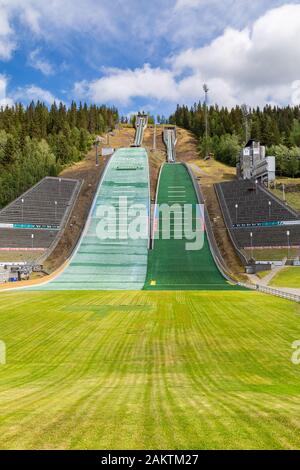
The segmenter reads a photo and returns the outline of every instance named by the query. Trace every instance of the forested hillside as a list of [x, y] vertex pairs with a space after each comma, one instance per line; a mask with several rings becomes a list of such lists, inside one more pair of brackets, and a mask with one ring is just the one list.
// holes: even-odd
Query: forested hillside
[[0, 108], [0, 208], [12, 200], [45, 176], [56, 176], [64, 166], [80, 160], [91, 146], [95, 135], [103, 132], [107, 129], [114, 126], [118, 118], [118, 113], [115, 108], [88, 106], [84, 104], [77, 105], [73, 102], [69, 108], [62, 104], [53, 104], [50, 109], [42, 103], [38, 102], [26, 107], [19, 104], [12, 108]]
[[213, 106], [208, 107], [208, 142], [205, 138], [205, 105], [199, 103], [190, 108], [186, 106], [177, 106], [176, 112], [170, 117], [170, 122], [193, 132], [199, 138], [199, 147], [201, 154], [205, 154], [206, 144], [209, 151], [214, 154], [217, 159], [232, 166], [236, 165], [236, 158], [246, 138], [246, 119], [248, 130], [248, 137], [258, 140], [267, 146], [267, 154], [277, 156], [277, 173], [281, 175], [295, 177], [300, 175], [300, 106], [282, 108], [267, 106], [263, 108], [249, 109], [246, 115], [244, 107], [237, 107], [230, 109]]

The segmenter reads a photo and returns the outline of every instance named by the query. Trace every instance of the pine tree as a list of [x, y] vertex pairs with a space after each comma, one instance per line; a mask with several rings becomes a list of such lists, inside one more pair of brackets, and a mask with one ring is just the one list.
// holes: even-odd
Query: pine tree
[[16, 152], [15, 143], [13, 137], [9, 135], [7, 139], [7, 141], [4, 148], [3, 160], [3, 164], [6, 165], [12, 164], [15, 161], [16, 157]]

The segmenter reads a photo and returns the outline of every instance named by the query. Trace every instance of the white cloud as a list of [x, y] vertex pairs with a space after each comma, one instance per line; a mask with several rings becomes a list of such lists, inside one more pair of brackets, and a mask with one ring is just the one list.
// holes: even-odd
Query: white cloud
[[[179, 10], [185, 8], [191, 8], [199, 6], [202, 2], [203, 5], [203, 0], [177, 0], [175, 6], [175, 10]], [[205, 0], [204, 1], [205, 3]]]
[[296, 80], [292, 85], [292, 97], [291, 104], [295, 106], [298, 105], [300, 105], [300, 80]]
[[[31, 32], [38, 36], [57, 41], [69, 34], [70, 31], [85, 32], [91, 34], [98, 33], [102, 31], [106, 32], [112, 29], [112, 12], [110, 2], [105, 0], [101, 6], [97, 0], [82, 0], [79, 2], [72, 0], [49, 0], [45, 1], [41, 0], [0, 0], [0, 4], [1, 16], [11, 20], [10, 30], [16, 18], [24, 26], [30, 29]], [[20, 33], [20, 31], [15, 31], [15, 34]]]
[[256, 21], [251, 28], [240, 30], [229, 28], [221, 35], [205, 46], [195, 49], [190, 48], [167, 59], [165, 68], [153, 68], [147, 64], [143, 67], [131, 70], [113, 69], [106, 70], [104, 76], [91, 82], [80, 82], [75, 85], [74, 91], [77, 96], [87, 97], [97, 102], [114, 102], [126, 106], [135, 98], [143, 98], [151, 100], [185, 103], [190, 104], [204, 97], [202, 87], [205, 80], [209, 83], [211, 102], [230, 107], [245, 101], [252, 106], [269, 104], [294, 104], [299, 101], [300, 65], [300, 44], [296, 41], [300, 36], [300, 5], [287, 5], [268, 12]]
[[7, 77], [3, 75], [0, 74], [0, 108], [2, 107], [11, 106], [13, 105], [13, 101], [9, 98], [8, 98], [6, 94], [7, 86]]
[[36, 101], [38, 100], [45, 103], [45, 104], [50, 105], [54, 103], [54, 101], [58, 102], [62, 101], [53, 95], [50, 91], [46, 90], [34, 85], [29, 85], [25, 87], [19, 88], [14, 92], [13, 97], [15, 102], [20, 101], [24, 102], [25, 101], [29, 102], [30, 101]]
[[15, 42], [13, 31], [10, 25], [7, 11], [2, 7], [0, 1], [0, 60], [7, 60], [11, 58], [12, 54], [16, 47], [16, 40]]
[[160, 68], [152, 68], [146, 63], [143, 68], [139, 68], [132, 70], [110, 69], [106, 70], [105, 76], [97, 80], [90, 82], [80, 82], [75, 84], [74, 91], [77, 96], [85, 96], [96, 102], [117, 102], [123, 105], [128, 105], [131, 99], [139, 97], [162, 100], [176, 101], [178, 97], [176, 88], [176, 84], [172, 75], [169, 70], [164, 70]]
[[29, 54], [29, 65], [43, 73], [45, 76], [51, 75], [55, 72], [54, 71], [52, 64], [48, 61], [40, 56], [40, 52], [41, 52], [39, 48], [38, 48], [34, 50]]
[[[30, 39], [52, 41], [60, 46], [60, 51], [67, 45], [69, 64], [74, 45], [79, 47], [74, 38], [74, 32], [79, 38], [86, 37], [86, 47], [90, 47], [87, 58], [96, 68], [99, 64], [92, 55], [93, 39], [97, 38], [97, 49], [101, 50], [105, 61], [110, 55], [105, 56], [100, 45], [109, 43], [114, 57], [122, 56], [122, 61], [126, 64], [126, 57], [133, 54], [137, 64], [141, 64], [141, 57], [145, 57], [156, 65], [163, 49], [167, 56], [172, 49], [174, 55], [160, 66], [146, 65], [131, 69], [106, 69], [100, 78], [90, 81], [78, 81], [74, 87], [74, 94], [78, 97], [83, 97], [100, 102], [109, 102], [128, 106], [135, 98], [170, 102], [191, 103], [203, 97], [202, 82], [209, 81], [211, 101], [230, 106], [246, 100], [250, 105], [269, 103], [284, 104], [288, 102], [293, 104], [299, 102], [300, 58], [300, 3], [286, 4], [286, 0], [253, 0], [245, 6], [245, 0], [169, 0], [164, 2], [139, 0], [115, 1], [115, 8], [111, 9], [111, 0], [83, 0], [79, 1], [69, 0], [0, 0], [0, 59], [9, 59], [19, 43], [23, 31], [28, 35], [28, 27], [32, 34]], [[29, 64], [48, 76], [53, 72], [53, 65], [41, 55], [40, 48], [36, 48], [30, 53]], [[29, 95], [49, 102], [56, 98], [46, 90], [31, 85], [24, 88], [25, 98]], [[251, 27], [248, 18], [257, 18]], [[268, 10], [284, 3], [281, 7]], [[124, 53], [124, 39], [127, 47]], [[21, 100], [20, 90], [16, 91]]]
[[[269, 11], [255, 22], [252, 27], [240, 31], [235, 29], [229, 28], [220, 36], [204, 47], [184, 51], [167, 61], [178, 78], [182, 74], [190, 73], [189, 81], [192, 93], [193, 83], [197, 81], [200, 74], [204, 81], [209, 81], [211, 90], [211, 96], [222, 103], [247, 101], [251, 105], [270, 103], [284, 104], [294, 101], [295, 91], [292, 87], [296, 81], [300, 79], [300, 5], [284, 5], [283, 6]], [[218, 83], [223, 83], [223, 90], [219, 88]], [[215, 93], [214, 86], [220, 91]]]
[[[100, 41], [102, 38], [111, 43], [116, 42], [115, 46], [117, 50], [123, 42], [127, 41], [126, 47], [145, 56], [150, 57], [151, 52], [156, 52], [156, 48], [162, 45], [172, 49], [181, 47], [183, 43], [189, 46], [194, 46], [196, 41], [209, 39], [221, 33], [226, 25], [240, 28], [248, 24], [250, 18], [256, 18], [271, 6], [286, 3], [286, 0], [251, 0], [245, 9], [245, 0], [176, 0], [167, 0], [163, 2], [156, 0], [149, 2], [145, 0], [115, 0], [113, 9], [111, 0], [45, 0], [0, 0], [0, 18], [6, 18], [10, 29], [15, 31], [11, 39], [16, 37], [20, 44], [29, 28], [35, 38], [41, 38], [59, 45], [69, 51], [74, 45], [74, 34], [87, 37], [82, 43], [82, 47], [87, 44], [90, 57], [94, 46], [94, 55], [96, 50], [103, 52]], [[94, 38], [98, 40], [97, 47], [92, 45]], [[15, 48], [17, 44], [13, 43], [9, 47]], [[134, 38], [130, 44], [129, 37]]]

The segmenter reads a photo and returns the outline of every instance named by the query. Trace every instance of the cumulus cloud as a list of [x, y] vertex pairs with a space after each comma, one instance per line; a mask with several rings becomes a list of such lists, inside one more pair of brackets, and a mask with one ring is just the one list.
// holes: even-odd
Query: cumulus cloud
[[54, 102], [58, 102], [63, 101], [56, 97], [49, 91], [34, 85], [29, 85], [25, 87], [19, 88], [13, 93], [13, 97], [15, 102], [20, 101], [24, 102], [36, 101], [38, 100], [45, 103], [45, 104], [50, 105], [54, 103]]
[[180, 10], [184, 8], [191, 8], [199, 6], [202, 2], [202, 4], [205, 3], [205, 0], [204, 1], [203, 3], [203, 0], [177, 0], [175, 6], [175, 11]]
[[7, 88], [7, 83], [8, 81], [6, 76], [0, 74], [0, 108], [2, 107], [11, 106], [13, 105], [13, 101], [9, 98], [7, 96], [7, 92], [6, 94]]
[[[286, 4], [286, 0], [253, 0], [245, 6], [245, 0], [169, 0], [165, 2], [132, 0], [115, 2], [116, 8], [111, 9], [111, 0], [82, 0], [78, 2], [71, 0], [0, 0], [0, 60], [8, 60], [20, 44], [22, 31], [31, 32], [30, 39], [59, 42], [61, 52], [66, 40], [69, 63], [76, 34], [76, 47], [81, 47], [78, 37], [84, 34], [86, 39], [81, 43], [91, 48], [95, 37], [106, 63], [111, 63], [121, 56], [123, 63], [130, 56], [131, 63], [140, 65], [131, 68], [104, 69], [103, 74], [95, 79], [77, 81], [73, 90], [75, 96], [99, 102], [105, 102], [128, 106], [136, 99], [144, 99], [149, 102], [191, 103], [203, 97], [202, 83], [208, 81], [211, 102], [232, 106], [244, 101], [250, 105], [299, 103], [300, 62], [300, 3]], [[42, 55], [40, 47], [34, 46], [27, 63], [47, 76], [54, 72], [52, 64]], [[25, 99], [42, 99], [48, 103], [55, 98], [51, 92], [30, 84], [22, 90]], [[86, 56], [94, 68], [99, 66], [90, 49]], [[103, 52], [103, 37], [115, 55], [113, 59], [107, 51]], [[171, 49], [174, 56], [161, 59], [161, 51], [166, 51], [167, 57]], [[20, 89], [15, 94], [23, 99]], [[249, 18], [254, 19], [253, 25], [249, 25]], [[156, 65], [142, 64], [147, 61]], [[127, 48], [124, 53], [124, 40]]]
[[96, 102], [117, 102], [123, 105], [128, 105], [132, 98], [140, 97], [161, 100], [175, 101], [178, 97], [175, 80], [169, 70], [164, 70], [160, 68], [152, 68], [146, 63], [142, 68], [138, 68], [133, 70], [111, 69], [107, 69], [104, 76], [96, 80], [89, 82], [79, 82], [75, 84], [74, 92], [78, 96], [87, 97]]
[[7, 60], [11, 58], [12, 54], [16, 47], [16, 42], [14, 38], [13, 30], [10, 25], [8, 13], [1, 5], [0, 1], [0, 60]]
[[[59, 40], [67, 35], [72, 31], [93, 33], [102, 31], [107, 33], [111, 28], [112, 23], [111, 18], [110, 5], [108, 0], [104, 0], [103, 5], [94, 0], [82, 0], [78, 3], [73, 0], [50, 0], [46, 1], [40, 0], [0, 0], [0, 17], [4, 17], [11, 32], [13, 31], [13, 24], [16, 19], [33, 33], [38, 36], [54, 40]], [[14, 34], [21, 33], [15, 29]]]
[[292, 85], [292, 97], [291, 104], [295, 106], [298, 105], [300, 105], [300, 80], [296, 80]]
[[226, 82], [228, 90], [240, 100], [248, 99], [249, 105], [262, 104], [266, 102], [284, 103], [292, 101], [292, 86], [300, 77], [300, 46], [298, 40], [300, 36], [300, 5], [286, 5], [269, 11], [255, 22], [252, 28], [239, 31], [231, 28], [226, 30], [223, 35], [217, 38], [205, 47], [187, 50], [170, 59], [169, 63], [176, 74], [185, 73], [188, 69], [193, 74], [201, 73], [205, 80], [213, 81], [220, 78]]
[[300, 36], [300, 5], [290, 4], [271, 10], [254, 22], [251, 28], [239, 29], [227, 28], [224, 33], [203, 47], [185, 50], [167, 59], [165, 68], [153, 68], [149, 65], [131, 70], [112, 69], [106, 71], [104, 76], [91, 82], [78, 82], [75, 87], [75, 93], [99, 102], [115, 102], [126, 105], [134, 98], [139, 97], [173, 102], [190, 103], [201, 98], [203, 94], [202, 88], [204, 81], [208, 81], [210, 88], [210, 100], [222, 105], [233, 106], [244, 101], [251, 105], [299, 103], [300, 65], [300, 46], [298, 40]]
[[30, 52], [28, 61], [29, 65], [37, 70], [38, 70], [46, 76], [51, 75], [55, 72], [54, 71], [52, 64], [47, 60], [40, 56], [41, 50], [38, 48]]

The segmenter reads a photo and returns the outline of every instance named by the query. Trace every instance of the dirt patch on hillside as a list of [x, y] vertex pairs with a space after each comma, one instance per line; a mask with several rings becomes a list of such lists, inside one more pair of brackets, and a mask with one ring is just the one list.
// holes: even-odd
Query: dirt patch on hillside
[[193, 134], [190, 132], [180, 128], [177, 128], [177, 134], [176, 155], [176, 159], [179, 161], [189, 162], [199, 157], [197, 150], [197, 141]]

